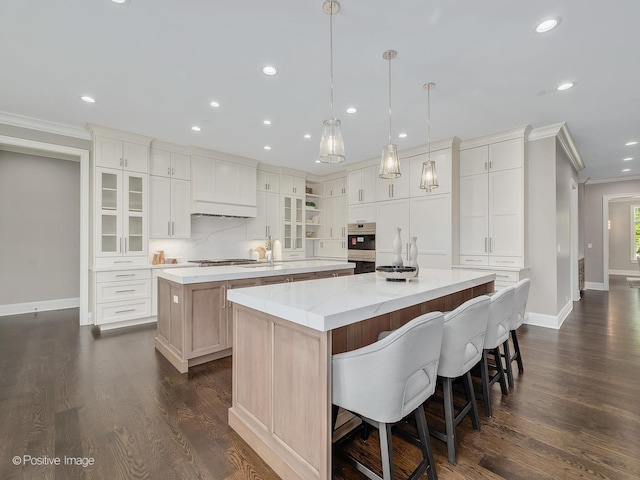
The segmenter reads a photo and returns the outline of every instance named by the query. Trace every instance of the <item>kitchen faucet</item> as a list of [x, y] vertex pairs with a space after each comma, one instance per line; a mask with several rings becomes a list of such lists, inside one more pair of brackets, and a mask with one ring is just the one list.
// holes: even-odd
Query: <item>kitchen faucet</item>
[[271, 235], [269, 235], [267, 242], [267, 249], [270, 253], [269, 262], [270, 262], [270, 266], [273, 267], [274, 265], [274, 245], [273, 240]]

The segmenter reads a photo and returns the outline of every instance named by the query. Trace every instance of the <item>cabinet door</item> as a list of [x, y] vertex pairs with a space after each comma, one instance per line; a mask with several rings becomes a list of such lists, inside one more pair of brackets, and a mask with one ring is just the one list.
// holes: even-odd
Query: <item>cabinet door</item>
[[277, 173], [260, 170], [257, 170], [257, 191], [269, 191], [275, 193], [280, 193], [280, 175]]
[[190, 199], [191, 181], [174, 178], [171, 181], [171, 238], [190, 238], [191, 215], [190, 214]]
[[[254, 167], [243, 165], [238, 165], [238, 184], [237, 191], [239, 195], [238, 198], [238, 203], [242, 205], [247, 205], [256, 206], [256, 168]], [[304, 192], [304, 182], [302, 191]]]
[[486, 174], [480, 175], [474, 175], [460, 178], [460, 255], [488, 255], [488, 178]]
[[[281, 225], [280, 195], [277, 193], [268, 192], [266, 196], [266, 201], [267, 205], [266, 209], [267, 217], [267, 236], [270, 235], [276, 239], [280, 239]], [[258, 237], [262, 239], [267, 237]]]
[[146, 254], [148, 249], [148, 243], [147, 222], [146, 218], [148, 205], [148, 175], [125, 172], [123, 178], [123, 219], [124, 255], [139, 255]]
[[375, 203], [366, 203], [368, 204], [354, 205], [348, 205], [348, 223], [356, 223], [375, 222], [376, 218]]
[[227, 349], [227, 317], [226, 294], [226, 282], [212, 282], [191, 285], [187, 286], [187, 319], [191, 314], [191, 323], [186, 326], [185, 351], [185, 358], [192, 358]]
[[150, 238], [171, 238], [171, 178], [164, 176], [159, 176], [151, 175], [149, 188], [150, 208], [149, 233]]
[[362, 193], [362, 201], [363, 203], [375, 201], [376, 197], [376, 181], [378, 177], [378, 166], [370, 166], [362, 169], [362, 181], [361, 185]]
[[189, 155], [171, 152], [171, 176], [175, 178], [186, 180], [190, 180], [191, 176], [191, 170], [190, 166], [191, 160]]
[[347, 191], [347, 177], [341, 177], [333, 180], [332, 196], [342, 196], [346, 195]]
[[523, 205], [523, 170], [518, 168], [489, 173], [489, 236], [490, 240], [489, 247], [489, 253], [493, 256], [523, 256], [524, 234]]
[[[410, 240], [410, 204], [409, 199], [402, 199], [376, 203], [376, 248], [377, 264], [382, 265], [379, 261], [386, 260], [393, 257], [393, 244], [396, 233], [398, 227], [401, 228], [402, 250], [402, 258], [406, 262], [407, 245]], [[384, 255], [380, 255], [380, 260], [377, 259], [379, 253]]]
[[147, 173], [149, 169], [148, 165], [149, 157], [149, 150], [148, 146], [129, 142], [123, 142], [124, 168], [129, 171]]
[[380, 201], [405, 198], [409, 196], [410, 186], [410, 159], [399, 159], [401, 176], [395, 179], [383, 179], [376, 175], [376, 185], [375, 189], [376, 195], [376, 200]]
[[425, 196], [411, 199], [410, 221], [411, 225], [410, 237], [417, 237], [418, 257], [418, 263], [421, 268], [450, 268], [452, 261], [451, 257], [452, 251], [452, 227], [451, 194], [445, 194]]
[[95, 207], [96, 205], [95, 218], [96, 235], [95, 242], [95, 252], [96, 256], [111, 256], [120, 255], [123, 247], [122, 240], [122, 170], [117, 170], [105, 169], [97, 168], [95, 174], [95, 182], [96, 186], [95, 195]]
[[460, 151], [460, 177], [474, 175], [485, 173], [488, 171], [489, 152], [488, 147], [485, 145]]
[[515, 168], [519, 168], [524, 166], [524, 141], [522, 138], [518, 138], [489, 145], [488, 149], [489, 161], [489, 170], [493, 172]]
[[94, 142], [94, 160], [96, 166], [118, 169], [122, 169], [124, 165], [123, 158], [123, 143], [122, 141], [109, 138], [96, 136]]
[[158, 176], [171, 177], [171, 153], [163, 150], [151, 149], [150, 152], [149, 171], [150, 175]]
[[192, 178], [193, 200], [206, 201], [214, 201], [215, 177], [215, 165], [213, 160], [205, 157], [193, 156], [192, 159]]
[[321, 237], [326, 239], [333, 238], [334, 216], [334, 203], [335, 199], [332, 196], [323, 200], [323, 210], [321, 224], [322, 222], [322, 232]]
[[346, 197], [342, 196], [340, 197], [334, 197], [331, 204], [332, 212], [332, 238], [344, 239], [347, 235], [347, 221], [346, 223], [347, 212]]
[[430, 192], [420, 188], [420, 181], [422, 173], [422, 164], [428, 160], [428, 155], [426, 154], [411, 157], [410, 168], [410, 196], [415, 197], [422, 197], [426, 195], [439, 195], [451, 192], [452, 186], [452, 163], [451, 150], [447, 149], [434, 152], [431, 152], [431, 160], [435, 161], [436, 169], [436, 173], [439, 186]]
[[[239, 191], [240, 181], [239, 165], [216, 160], [214, 162], [214, 200], [223, 203], [239, 203], [240, 196], [241, 192]], [[253, 186], [247, 186], [253, 189], [255, 195], [255, 179]]]

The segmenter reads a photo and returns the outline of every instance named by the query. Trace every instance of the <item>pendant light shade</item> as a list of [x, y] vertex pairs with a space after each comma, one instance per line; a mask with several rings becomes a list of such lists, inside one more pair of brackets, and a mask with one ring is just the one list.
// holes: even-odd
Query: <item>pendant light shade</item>
[[391, 60], [397, 56], [397, 52], [393, 50], [388, 50], [383, 53], [383, 58], [389, 62], [389, 80], [388, 84], [389, 88], [389, 143], [383, 147], [379, 172], [379, 178], [392, 179], [400, 177], [401, 175], [397, 150], [397, 146], [391, 143]]
[[330, 118], [324, 121], [320, 142], [319, 151], [319, 160], [324, 163], [342, 163], [345, 159], [343, 138], [341, 131], [341, 121], [333, 116], [333, 31], [332, 22], [333, 16], [339, 12], [340, 8], [340, 3], [336, 0], [325, 0], [323, 4], [323, 10], [325, 14], [329, 15], [330, 22], [330, 110], [331, 114]]
[[430, 128], [431, 124], [430, 119], [430, 90], [435, 87], [435, 83], [428, 83], [423, 85], [423, 88], [427, 90], [427, 140], [428, 148], [427, 161], [423, 163], [422, 171], [420, 181], [420, 188], [430, 192], [438, 186], [436, 167], [435, 161], [431, 160], [430, 153], [431, 148], [430, 135]]

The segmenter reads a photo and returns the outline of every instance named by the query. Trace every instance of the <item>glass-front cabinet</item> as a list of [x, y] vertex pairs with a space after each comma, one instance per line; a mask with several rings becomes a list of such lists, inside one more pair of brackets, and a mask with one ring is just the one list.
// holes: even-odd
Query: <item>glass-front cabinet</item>
[[144, 174], [103, 168], [96, 168], [96, 223], [95, 256], [147, 255], [147, 227], [146, 223], [148, 175]]
[[304, 251], [304, 240], [305, 236], [304, 219], [304, 201], [303, 197], [283, 195], [282, 200], [283, 248], [283, 252]]

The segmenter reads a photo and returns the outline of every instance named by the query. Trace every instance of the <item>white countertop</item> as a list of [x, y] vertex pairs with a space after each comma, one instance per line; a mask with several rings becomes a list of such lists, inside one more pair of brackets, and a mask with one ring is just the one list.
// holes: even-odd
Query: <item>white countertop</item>
[[337, 260], [332, 261], [326, 260], [302, 260], [296, 261], [278, 262], [272, 267], [267, 263], [244, 265], [204, 267], [193, 267], [159, 271], [157, 276], [180, 284], [188, 284], [219, 281], [270, 276], [296, 274], [324, 271], [355, 268], [355, 264]]
[[529, 270], [529, 267], [505, 266], [499, 266], [477, 265], [455, 265], [451, 267], [454, 269], [476, 270], [493, 271], [504, 271], [517, 272], [525, 270]]
[[405, 282], [389, 282], [374, 273], [255, 287], [232, 289], [227, 292], [228, 299], [235, 303], [321, 331], [327, 331], [373, 317], [421, 303], [495, 280], [495, 274], [476, 270], [446, 269], [420, 269], [419, 276]]
[[137, 270], [150, 269], [155, 270], [159, 269], [180, 268], [192, 268], [198, 266], [198, 263], [194, 263], [184, 262], [186, 263], [168, 264], [159, 264], [153, 265], [154, 264], [123, 265], [117, 265], [105, 267], [93, 267], [89, 269], [95, 272], [115, 271], [126, 270]]

